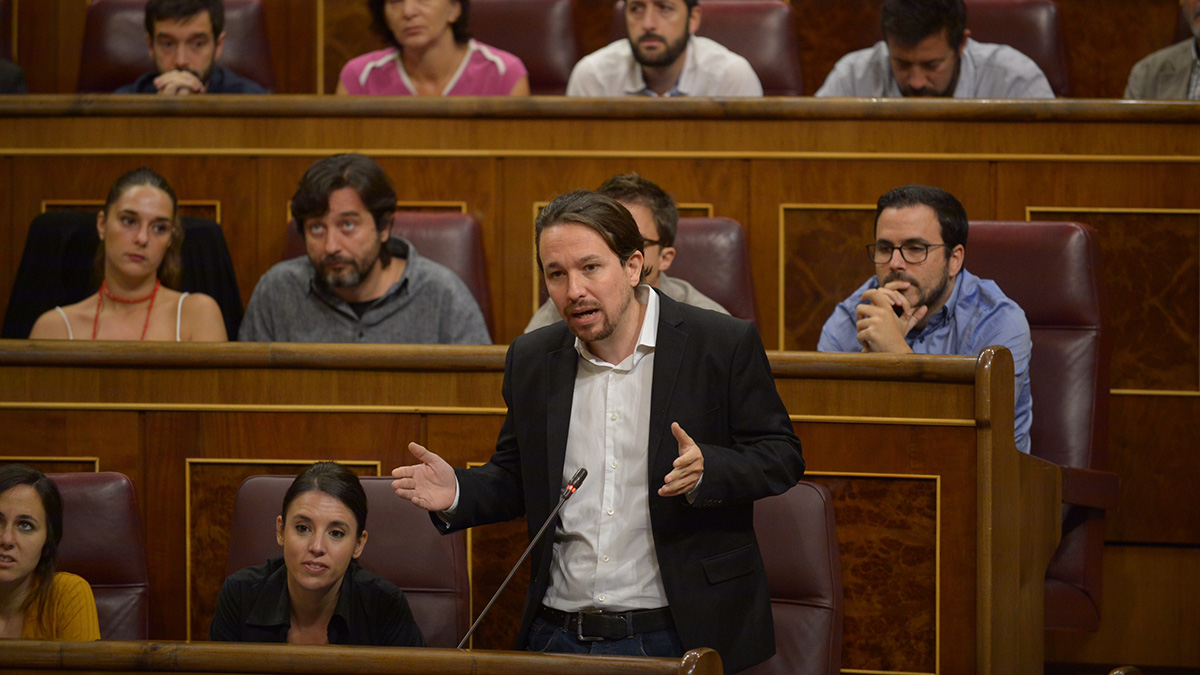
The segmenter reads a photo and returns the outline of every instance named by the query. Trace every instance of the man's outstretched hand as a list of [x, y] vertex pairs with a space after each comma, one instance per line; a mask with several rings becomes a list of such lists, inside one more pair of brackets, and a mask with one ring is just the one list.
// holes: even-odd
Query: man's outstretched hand
[[424, 447], [414, 442], [409, 444], [408, 448], [419, 463], [398, 467], [392, 470], [393, 481], [392, 486], [397, 495], [428, 511], [445, 511], [452, 506], [456, 495], [457, 481], [453, 468], [441, 458]]

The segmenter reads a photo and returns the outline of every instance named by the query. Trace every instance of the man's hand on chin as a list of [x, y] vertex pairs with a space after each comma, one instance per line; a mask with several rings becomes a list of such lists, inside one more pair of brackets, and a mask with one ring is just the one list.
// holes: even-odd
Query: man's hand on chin
[[864, 292], [861, 303], [856, 309], [857, 338], [864, 352], [885, 353], [913, 353], [904, 337], [926, 316], [928, 308], [925, 304], [914, 309], [902, 292], [911, 286], [905, 281], [893, 281], [882, 287]]

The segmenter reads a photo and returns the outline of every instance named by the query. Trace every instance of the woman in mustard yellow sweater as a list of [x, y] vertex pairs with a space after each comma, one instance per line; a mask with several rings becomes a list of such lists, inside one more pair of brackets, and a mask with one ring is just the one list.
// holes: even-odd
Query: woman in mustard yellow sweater
[[62, 502], [58, 489], [52, 481], [39, 471], [19, 464], [0, 466], [0, 637], [65, 641], [88, 641], [100, 639], [96, 606], [90, 586], [80, 576], [56, 571], [57, 549], [62, 537]]

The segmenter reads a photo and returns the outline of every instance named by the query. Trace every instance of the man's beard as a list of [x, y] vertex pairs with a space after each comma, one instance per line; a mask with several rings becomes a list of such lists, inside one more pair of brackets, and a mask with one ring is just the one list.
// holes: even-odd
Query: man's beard
[[955, 60], [954, 72], [951, 80], [943, 91], [937, 91], [929, 87], [924, 87], [920, 89], [912, 89], [911, 87], [901, 86], [901, 92], [904, 97], [953, 97], [955, 92], [960, 73], [962, 58], [957, 54], [954, 56]]
[[928, 306], [942, 297], [949, 283], [948, 266], [948, 260], [944, 266], [942, 275], [937, 285], [926, 293], [914, 278], [902, 272], [896, 271], [890, 272], [880, 283], [881, 287], [893, 281], [904, 281], [910, 283], [912, 288], [916, 289], [918, 293], [918, 299], [911, 304], [912, 310], [922, 306]]
[[[364, 263], [347, 256], [335, 255], [326, 257], [316, 264], [317, 280], [327, 288], [354, 288], [360, 284], [379, 259], [378, 251], [375, 256]], [[340, 263], [346, 266], [339, 270], [330, 269], [331, 264]]]
[[[564, 309], [564, 319], [573, 334], [585, 343], [599, 342], [611, 336], [615, 331], [618, 324], [605, 310], [601, 304], [595, 301], [582, 304], [570, 303]], [[598, 326], [592, 328], [590, 334], [583, 330], [577, 330], [569, 319], [572, 314], [580, 309], [596, 309], [603, 317], [602, 323]], [[616, 313], [617, 318], [625, 315], [635, 295], [631, 287], [629, 294], [625, 297]]]
[[638, 44], [632, 44], [633, 55], [638, 63], [645, 67], [663, 67], [673, 65], [687, 48], [689, 35], [686, 31], [676, 42], [668, 42], [665, 37], [651, 33], [647, 33], [638, 38], [638, 43], [645, 41], [649, 38], [656, 38], [665, 42], [665, 49], [656, 57], [648, 57], [641, 52]]

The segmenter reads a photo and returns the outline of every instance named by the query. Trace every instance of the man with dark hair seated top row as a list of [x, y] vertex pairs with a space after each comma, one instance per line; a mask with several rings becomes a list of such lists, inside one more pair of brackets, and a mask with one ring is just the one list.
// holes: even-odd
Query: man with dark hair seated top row
[[1049, 82], [1036, 63], [1019, 51], [1006, 45], [981, 43], [971, 39], [967, 24], [967, 8], [962, 0], [885, 0], [881, 12], [881, 29], [884, 40], [867, 49], [852, 52], [840, 59], [815, 96], [820, 97], [936, 97], [1016, 99], [1025, 98], [1055, 98]]
[[143, 75], [133, 83], [117, 89], [114, 93], [123, 94], [129, 93], [175, 95], [211, 93], [244, 94], [263, 94], [268, 93], [261, 85], [215, 63], [222, 51], [225, 39], [224, 24], [224, 6], [222, 0], [149, 0], [144, 14], [148, 48], [157, 70]]

